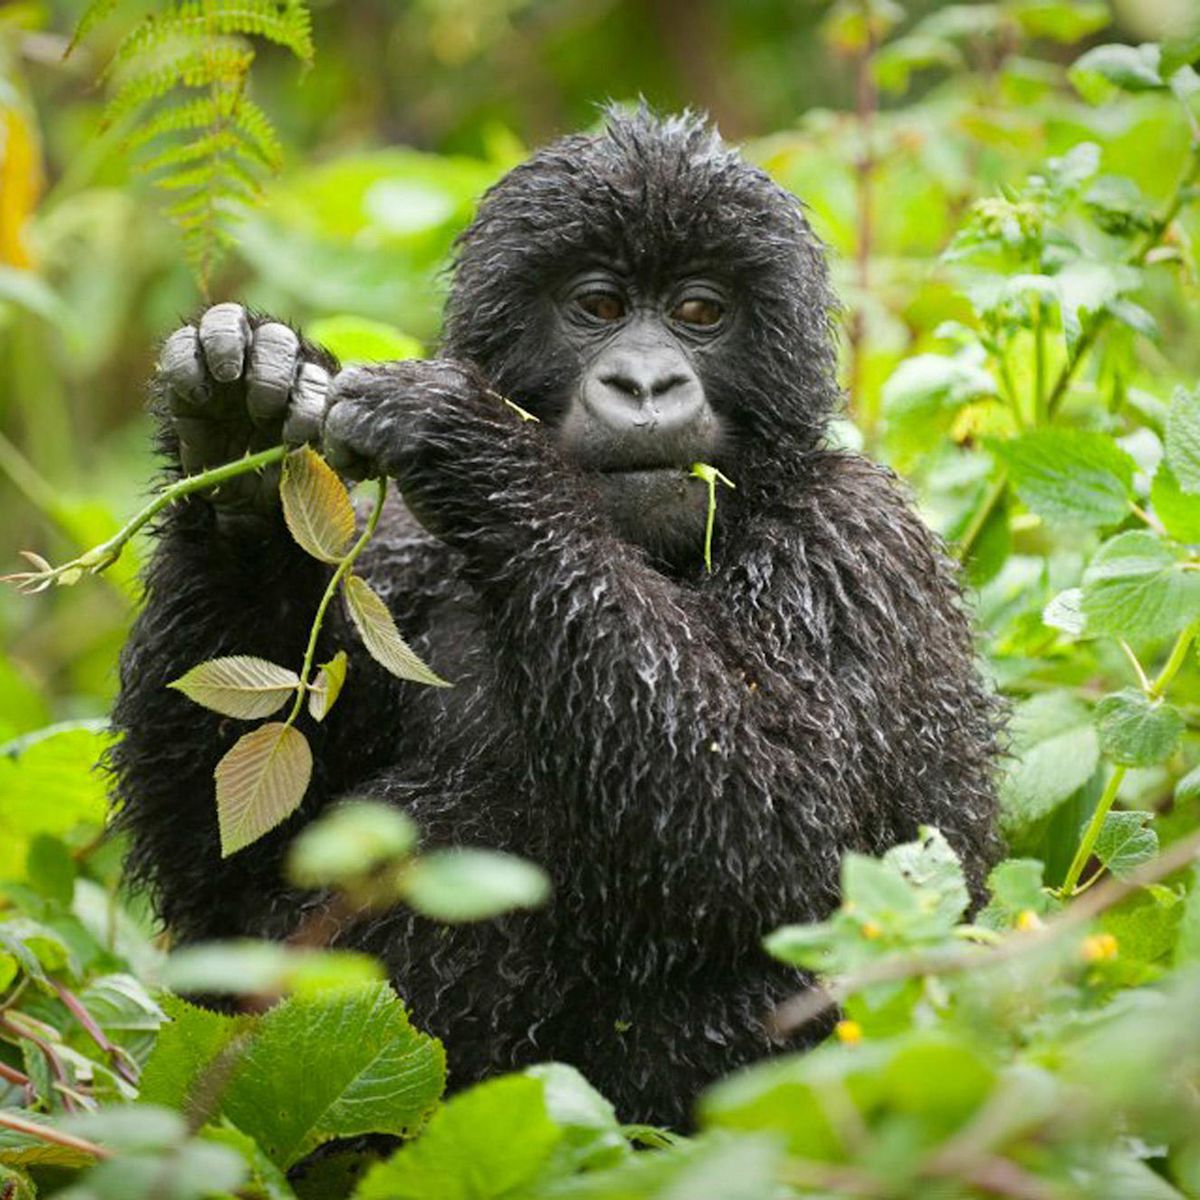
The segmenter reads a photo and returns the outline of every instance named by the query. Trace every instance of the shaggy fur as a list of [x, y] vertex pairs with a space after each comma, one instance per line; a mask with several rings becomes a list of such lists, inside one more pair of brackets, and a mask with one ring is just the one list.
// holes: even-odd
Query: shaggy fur
[[[779, 923], [822, 919], [837, 902], [839, 860], [848, 848], [877, 853], [933, 823], [964, 857], [975, 888], [994, 853], [994, 706], [973, 669], [971, 641], [953, 570], [890, 473], [857, 455], [824, 448], [825, 425], [839, 401], [823, 252], [794, 200], [692, 118], [659, 121], [645, 114], [612, 118], [601, 135], [570, 137], [540, 152], [492, 189], [461, 243], [441, 357], [452, 362], [398, 364], [362, 373], [345, 425], [363, 451], [395, 476], [412, 512], [394, 502], [362, 568], [421, 655], [458, 686], [440, 691], [397, 682], [371, 663], [343, 625], [327, 632], [324, 649], [350, 647], [353, 659], [344, 695], [324, 726], [304, 725], [316, 753], [315, 778], [299, 815], [229, 861], [218, 856], [212, 766], [246, 725], [204, 712], [164, 685], [203, 658], [243, 652], [297, 664], [327, 570], [293, 545], [276, 516], [268, 528], [218, 527], [211, 504], [199, 498], [173, 509], [160, 533], [144, 611], [123, 656], [115, 764], [133, 875], [151, 888], [163, 920], [182, 941], [243, 934], [284, 937], [315, 898], [295, 895], [279, 876], [287, 841], [332, 799], [354, 793], [383, 797], [414, 815], [428, 843], [499, 847], [544, 865], [554, 881], [553, 901], [542, 910], [445, 930], [403, 909], [344, 931], [343, 941], [381, 956], [420, 1025], [446, 1039], [453, 1087], [541, 1059], [567, 1060], [614, 1100], [622, 1119], [680, 1125], [704, 1083], [771, 1050], [762, 1016], [803, 981], [764, 956], [759, 939]], [[706, 391], [733, 431], [719, 465], [739, 486], [721, 494], [713, 565], [663, 562], [615, 537], [587, 477], [559, 456], [552, 428], [581, 365], [546, 336], [548, 295], [560, 277], [595, 255], [627, 262], [653, 280], [701, 262], [728, 277], [739, 299], [737, 341], [701, 367]], [[525, 424], [490, 394], [484, 381], [544, 418]]]

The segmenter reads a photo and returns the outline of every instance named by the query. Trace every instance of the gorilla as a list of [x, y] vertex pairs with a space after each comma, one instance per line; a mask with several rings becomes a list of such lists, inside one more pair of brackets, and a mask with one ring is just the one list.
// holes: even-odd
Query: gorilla
[[[350, 794], [378, 797], [412, 815], [426, 844], [499, 848], [543, 865], [554, 885], [548, 906], [483, 923], [445, 928], [402, 907], [344, 925], [336, 941], [380, 956], [418, 1025], [446, 1041], [452, 1088], [543, 1059], [573, 1063], [631, 1120], [681, 1127], [703, 1084], [775, 1048], [766, 1015], [806, 980], [764, 955], [761, 937], [782, 923], [823, 919], [838, 902], [839, 859], [850, 849], [877, 854], [929, 824], [941, 828], [964, 861], [975, 893], [995, 852], [996, 702], [978, 676], [956, 572], [890, 472], [829, 442], [829, 420], [839, 407], [832, 300], [822, 248], [797, 202], [693, 115], [664, 118], [611, 111], [601, 133], [569, 136], [539, 151], [489, 190], [458, 245], [439, 356], [344, 370], [280, 321], [221, 303], [165, 342], [155, 387], [169, 472], [192, 471], [280, 441], [313, 440], [347, 477], [387, 475], [396, 485], [360, 567], [414, 647], [453, 688], [428, 688], [389, 677], [363, 651], [343, 614], [324, 631], [322, 652], [352, 651], [348, 683], [328, 721], [304, 726], [317, 762], [303, 806], [285, 825], [225, 861], [219, 854], [212, 767], [247, 726], [199, 709], [165, 685], [202, 659], [239, 652], [298, 663], [328, 570], [293, 543], [280, 516], [276, 481], [267, 475], [179, 503], [159, 527], [143, 609], [122, 656], [113, 769], [132, 878], [148, 888], [176, 942], [247, 935], [283, 939], [328, 899], [289, 887], [280, 867], [290, 839], [329, 804]], [[711, 573], [702, 561], [708, 487], [689, 473], [697, 460], [715, 465], [737, 485], [719, 495]]]

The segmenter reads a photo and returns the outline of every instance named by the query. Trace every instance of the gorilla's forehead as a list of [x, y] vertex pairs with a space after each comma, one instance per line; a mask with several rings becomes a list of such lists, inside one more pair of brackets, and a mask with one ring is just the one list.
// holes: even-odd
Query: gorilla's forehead
[[[512, 278], [528, 274], [545, 282], [548, 273], [572, 269], [583, 260], [601, 258], [624, 264], [639, 278], [665, 278], [716, 263], [727, 273], [765, 282], [764, 276], [787, 272], [810, 233], [796, 201], [765, 175], [723, 144], [713, 129], [692, 115], [659, 119], [644, 111], [612, 116], [601, 134], [569, 136], [541, 150], [498, 183], [485, 197], [477, 218], [460, 243], [459, 269], [469, 274], [476, 265]], [[483, 254], [487, 264], [474, 261]]]

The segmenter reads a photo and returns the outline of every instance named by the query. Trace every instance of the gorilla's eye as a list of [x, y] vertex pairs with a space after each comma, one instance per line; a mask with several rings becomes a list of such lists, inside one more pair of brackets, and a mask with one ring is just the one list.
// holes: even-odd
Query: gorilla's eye
[[671, 313], [672, 320], [698, 327], [713, 327], [721, 321], [723, 314], [722, 305], [716, 300], [706, 297], [689, 297], [681, 301]]
[[624, 302], [620, 296], [615, 293], [596, 290], [579, 295], [576, 300], [577, 305], [595, 319], [606, 322], [618, 321], [624, 317], [626, 311]]

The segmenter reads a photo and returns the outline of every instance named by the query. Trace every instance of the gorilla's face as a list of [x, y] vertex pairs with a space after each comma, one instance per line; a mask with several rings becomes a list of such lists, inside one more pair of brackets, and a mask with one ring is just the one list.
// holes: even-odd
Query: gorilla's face
[[721, 445], [721, 423], [705, 387], [705, 368], [733, 324], [730, 288], [702, 275], [686, 274], [662, 284], [639, 284], [630, 271], [612, 264], [590, 267], [568, 278], [553, 297], [554, 337], [571, 349], [576, 368], [557, 406], [559, 441], [567, 457], [595, 476], [606, 508], [620, 535], [666, 557], [701, 546], [707, 506], [707, 487], [690, 473], [694, 463], [715, 461]]
[[689, 474], [698, 460], [716, 466], [739, 487], [722, 503], [718, 523], [728, 535], [740, 512], [754, 512], [755, 490], [787, 487], [780, 470], [819, 443], [838, 396], [828, 283], [822, 253], [796, 200], [725, 145], [696, 117], [658, 119], [643, 111], [611, 114], [602, 133], [571, 136], [542, 150], [502, 179], [485, 197], [476, 219], [461, 238], [442, 351], [475, 363], [497, 389], [554, 428], [566, 456], [592, 477], [618, 534], [682, 569], [699, 561], [707, 504], [707, 486]]

